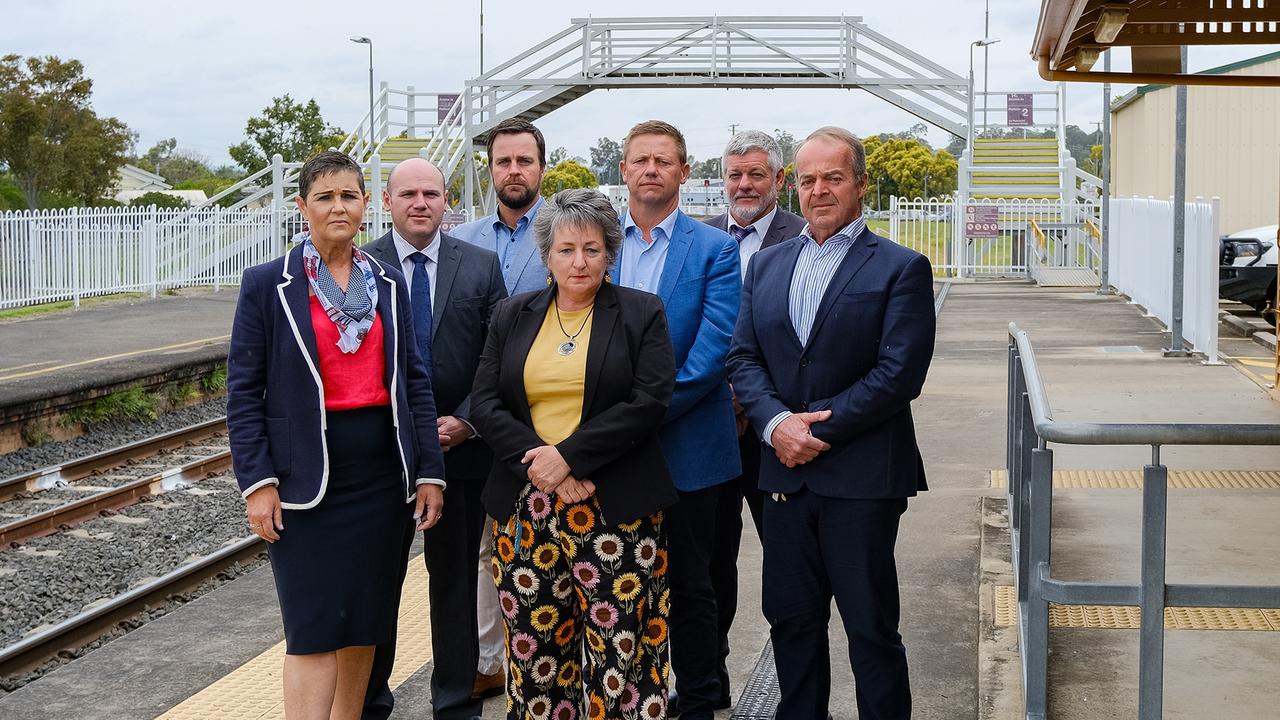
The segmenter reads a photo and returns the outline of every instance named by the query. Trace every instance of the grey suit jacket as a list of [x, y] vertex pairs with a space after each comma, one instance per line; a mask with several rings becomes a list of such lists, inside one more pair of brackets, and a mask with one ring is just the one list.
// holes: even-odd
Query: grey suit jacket
[[[470, 423], [471, 406], [470, 391], [486, 338], [491, 313], [496, 303], [507, 295], [497, 256], [494, 252], [476, 247], [442, 232], [437, 241], [441, 243], [435, 282], [430, 353], [438, 416], [452, 415]], [[445, 453], [446, 469], [451, 476], [482, 479], [489, 471], [492, 456], [482, 442], [472, 439]], [[400, 260], [390, 232], [362, 248], [370, 255], [396, 268], [400, 268]]]
[[[806, 225], [804, 218], [788, 211], [779, 206], [767, 233], [763, 239], [760, 250], [767, 248], [798, 236]], [[729, 214], [725, 213], [704, 221], [705, 223], [724, 231], [728, 231]]]

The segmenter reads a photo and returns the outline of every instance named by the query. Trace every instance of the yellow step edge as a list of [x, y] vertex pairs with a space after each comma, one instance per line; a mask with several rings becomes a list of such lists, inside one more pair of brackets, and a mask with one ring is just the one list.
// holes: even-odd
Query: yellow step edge
[[[284, 716], [282, 688], [282, 669], [285, 645], [280, 642], [164, 713], [156, 720], [282, 720]], [[398, 625], [396, 659], [390, 680], [391, 689], [396, 688], [431, 660], [431, 635], [429, 617], [427, 575], [421, 554], [409, 561], [409, 569], [402, 591]]]
[[[1280, 471], [1266, 470], [1170, 470], [1168, 486], [1174, 489], [1228, 489], [1267, 490], [1280, 489]], [[1136, 490], [1142, 487], [1142, 472], [1138, 470], [1055, 470], [1053, 479], [1054, 489], [1123, 489]], [[1007, 488], [1007, 470], [995, 469], [990, 472], [990, 486], [994, 488]]]
[[[1164, 626], [1166, 630], [1191, 630], [1280, 631], [1280, 609], [1171, 607], [1164, 610]], [[1108, 629], [1138, 630], [1141, 622], [1141, 609], [1133, 606], [1062, 605], [1049, 603], [1049, 627], [1058, 628]], [[1018, 624], [1018, 605], [1015, 587], [1009, 585], [995, 586], [993, 620], [996, 627], [1012, 627]]]

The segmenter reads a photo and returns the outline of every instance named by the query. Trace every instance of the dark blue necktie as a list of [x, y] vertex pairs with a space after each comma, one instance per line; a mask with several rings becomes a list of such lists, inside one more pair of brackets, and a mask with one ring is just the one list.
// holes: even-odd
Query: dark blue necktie
[[410, 291], [414, 327], [421, 354], [430, 368], [430, 351], [432, 318], [430, 278], [426, 268], [427, 256], [419, 251], [408, 256], [414, 265]]
[[745, 238], [751, 234], [753, 230], [753, 226], [749, 226], [745, 228], [734, 226], [731, 229], [731, 233], [735, 238], [736, 242], [740, 244]]

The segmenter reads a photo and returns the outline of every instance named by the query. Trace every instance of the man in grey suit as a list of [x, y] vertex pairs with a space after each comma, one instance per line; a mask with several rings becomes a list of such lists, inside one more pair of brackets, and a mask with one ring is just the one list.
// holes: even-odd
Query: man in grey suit
[[544, 289], [547, 285], [547, 271], [534, 246], [532, 228], [533, 221], [542, 205], [540, 190], [546, 164], [545, 141], [540, 131], [528, 121], [512, 118], [499, 123], [488, 133], [487, 144], [490, 178], [498, 203], [497, 212], [475, 221], [458, 226], [452, 234], [459, 239], [485, 249], [496, 252], [501, 262], [502, 273], [509, 295]]
[[[425, 559], [430, 578], [429, 591], [433, 656], [450, 660], [435, 663], [431, 678], [433, 717], [443, 720], [480, 716], [483, 701], [473, 696], [478, 649], [476, 569], [484, 516], [479, 497], [492, 463], [492, 454], [470, 424], [470, 390], [484, 344], [492, 306], [507, 295], [497, 256], [438, 231], [445, 208], [445, 180], [439, 169], [425, 160], [416, 157], [396, 165], [389, 177], [382, 201], [392, 210], [393, 230], [363, 248], [374, 258], [403, 270], [416, 314], [421, 306], [430, 316], [430, 329], [418, 338], [424, 357], [430, 358], [437, 403], [439, 441], [445, 452], [447, 512], [435, 526], [424, 533]], [[377, 647], [363, 718], [385, 718], [390, 714], [392, 699], [387, 683], [396, 649], [394, 643]], [[406, 562], [412, 537], [410, 533], [404, 549]]]
[[[735, 135], [726, 146], [722, 164], [729, 212], [707, 220], [708, 224], [726, 231], [738, 241], [743, 276], [755, 252], [798, 236], [806, 225], [804, 219], [778, 206], [777, 199], [785, 179], [785, 167], [778, 142], [766, 133], [749, 130]], [[726, 661], [729, 651], [728, 634], [736, 612], [737, 596], [737, 562], [742, 531], [742, 502], [746, 499], [758, 534], [762, 536], [762, 494], [757, 486], [760, 461], [760, 440], [748, 427], [742, 406], [734, 399], [743, 474], [736, 481], [721, 485], [717, 506], [715, 541], [711, 559], [712, 583], [717, 600], [719, 632], [719, 671], [722, 693], [718, 707], [728, 707], [731, 702]]]

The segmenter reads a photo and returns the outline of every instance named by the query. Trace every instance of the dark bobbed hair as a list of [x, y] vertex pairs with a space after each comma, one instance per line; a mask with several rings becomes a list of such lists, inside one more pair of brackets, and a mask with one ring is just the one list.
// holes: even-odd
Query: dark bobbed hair
[[347, 154], [334, 150], [328, 150], [319, 153], [307, 160], [299, 174], [299, 194], [305, 200], [313, 183], [321, 177], [343, 172], [351, 172], [357, 175], [360, 191], [365, 193], [365, 186], [363, 172], [358, 163]]

